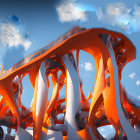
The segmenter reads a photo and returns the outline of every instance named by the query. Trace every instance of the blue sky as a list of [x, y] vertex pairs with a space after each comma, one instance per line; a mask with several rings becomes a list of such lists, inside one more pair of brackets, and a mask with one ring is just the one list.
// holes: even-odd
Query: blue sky
[[[0, 0], [0, 66], [4, 65], [4, 69], [8, 69], [15, 63], [21, 59], [25, 56], [34, 51], [45, 46], [76, 25], [87, 28], [105, 28], [123, 33], [131, 40], [136, 48], [136, 59], [132, 62], [126, 65], [123, 71], [122, 76], [122, 84], [126, 89], [129, 95], [140, 101], [140, 49], [139, 45], [140, 43], [139, 39], [140, 33], [140, 0], [75, 0], [44, 0], [40, 1], [34, 0], [26, 0], [22, 1], [14, 0]], [[96, 71], [94, 59], [88, 54], [84, 52], [80, 52], [80, 75], [83, 81], [83, 89], [86, 97], [91, 90], [95, 80]], [[30, 107], [31, 99], [33, 95], [33, 91], [27, 75], [23, 80], [23, 85], [24, 91], [22, 97], [22, 101], [25, 106]], [[64, 88], [61, 92], [62, 96], [64, 95]], [[49, 94], [52, 90], [50, 87]]]

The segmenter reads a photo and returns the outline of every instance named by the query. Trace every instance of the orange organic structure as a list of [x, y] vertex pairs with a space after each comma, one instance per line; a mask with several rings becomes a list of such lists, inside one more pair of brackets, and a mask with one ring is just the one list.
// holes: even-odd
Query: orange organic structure
[[[103, 139], [103, 136], [98, 132], [97, 128], [101, 126], [112, 125], [116, 132], [114, 139], [124, 138], [139, 140], [140, 138], [140, 133], [137, 131], [140, 124], [140, 107], [135, 105], [135, 104], [132, 100], [128, 98], [127, 93], [121, 83], [121, 73], [126, 64], [135, 59], [135, 48], [129, 39], [120, 33], [115, 32], [104, 29], [87, 29], [76, 26], [72, 29], [47, 46], [37, 51], [26, 57], [7, 71], [2, 70], [0, 74], [0, 92], [1, 96], [0, 105], [0, 120], [1, 124], [13, 129], [16, 129], [16, 135], [15, 139], [32, 139], [36, 140], [45, 139], [60, 139], [76, 140], [80, 139], [89, 140]], [[79, 54], [80, 50], [86, 51], [88, 53], [93, 56], [96, 64], [96, 79], [94, 92], [89, 94], [88, 98], [86, 98], [82, 90], [82, 85], [79, 73]], [[21, 98], [23, 89], [22, 84], [22, 80], [27, 73], [34, 91], [33, 102], [31, 107], [28, 109], [22, 105]], [[48, 76], [51, 76], [53, 87], [52, 95], [50, 99], [48, 99], [48, 95], [49, 81]], [[60, 98], [59, 92], [65, 84], [65, 98]], [[73, 53], [76, 49], [76, 60], [73, 58]], [[28, 126], [29, 127], [33, 128], [33, 131], [27, 131]], [[56, 116], [63, 114], [61, 119]], [[91, 103], [88, 102], [91, 97]], [[60, 75], [57, 73], [61, 71]]]

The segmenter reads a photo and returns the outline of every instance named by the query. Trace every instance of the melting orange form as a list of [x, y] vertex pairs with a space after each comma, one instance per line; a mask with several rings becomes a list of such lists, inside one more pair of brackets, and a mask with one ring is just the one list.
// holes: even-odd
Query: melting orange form
[[[99, 133], [98, 128], [102, 126], [112, 125], [115, 130], [115, 134], [113, 139], [130, 139], [140, 140], [140, 106], [134, 102], [136, 101], [130, 97], [121, 83], [121, 77], [122, 71], [126, 64], [135, 59], [135, 48], [129, 39], [122, 34], [104, 29], [87, 29], [76, 26], [72, 29], [47, 46], [39, 50], [34, 52], [23, 60], [17, 63], [6, 72], [3, 67], [0, 73], [0, 92], [1, 96], [0, 105], [0, 121], [2, 125], [15, 130], [16, 139], [24, 139], [28, 140], [32, 139], [37, 140], [43, 139], [76, 140], [93, 140], [104, 139], [103, 135]], [[79, 71], [79, 54], [81, 50], [86, 52], [93, 56], [96, 64], [96, 78], [93, 94], [92, 92], [86, 97], [82, 89], [83, 83], [81, 81]], [[25, 75], [29, 75], [30, 82], [34, 90], [34, 94], [30, 108], [28, 109], [22, 104], [21, 99], [23, 89], [22, 85], [22, 81]], [[48, 92], [50, 88], [50, 80], [52, 80], [52, 86], [53, 90], [49, 99]], [[61, 90], [65, 85], [65, 97], [61, 95]], [[76, 61], [73, 55], [74, 50], [76, 53]]]

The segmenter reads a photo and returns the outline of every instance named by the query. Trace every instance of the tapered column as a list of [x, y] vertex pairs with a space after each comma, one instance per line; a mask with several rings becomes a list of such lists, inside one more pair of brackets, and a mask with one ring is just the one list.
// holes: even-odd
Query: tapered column
[[[115, 58], [115, 55], [113, 51], [111, 42], [109, 36], [107, 41], [108, 41], [107, 47], [110, 54], [110, 58], [112, 58], [108, 60], [108, 62], [110, 65], [109, 72], [110, 70], [110, 79], [111, 79], [110, 81], [111, 85], [110, 85], [113, 89], [114, 87], [116, 101], [116, 104], [118, 116], [122, 127], [126, 135], [129, 140], [134, 140], [132, 139], [139, 140], [140, 138], [140, 134], [136, 132], [129, 122], [128, 121], [125, 116], [121, 105], [119, 84], [119, 78], [117, 66]], [[111, 67], [112, 65], [112, 69]], [[114, 86], [113, 85], [114, 83]]]
[[92, 139], [97, 140], [97, 139], [101, 139], [96, 127], [96, 122], [95, 117], [96, 119], [95, 115], [97, 110], [103, 101], [102, 92], [104, 90], [105, 86], [105, 71], [103, 62], [103, 58], [101, 56], [101, 59], [99, 61], [99, 65], [98, 72], [95, 85], [94, 92], [92, 96], [92, 97], [89, 113], [88, 121], [90, 136], [91, 134]]
[[37, 93], [35, 105], [35, 114], [34, 129], [34, 136], [33, 134], [34, 140], [40, 140], [42, 130], [42, 126], [45, 112], [46, 106], [48, 102], [48, 84], [46, 79], [45, 68], [45, 62], [42, 62], [42, 63], [39, 70], [38, 81], [37, 87], [34, 88], [37, 88]]
[[78, 136], [76, 132], [77, 131], [76, 127], [75, 116], [79, 106], [80, 94], [80, 86], [79, 82], [78, 75], [77, 71], [74, 66], [70, 60], [69, 56], [68, 55], [64, 55], [66, 56], [63, 56], [63, 60], [67, 70], [66, 74], [67, 78], [67, 82], [66, 84], [67, 90], [66, 88], [67, 96], [67, 104], [66, 108], [65, 123], [68, 127], [68, 131], [67, 138], [69, 140], [74, 139], [72, 140], [78, 139]]
[[32, 135], [24, 129], [23, 129], [19, 127], [17, 131], [17, 133], [15, 137], [15, 140], [32, 140]]

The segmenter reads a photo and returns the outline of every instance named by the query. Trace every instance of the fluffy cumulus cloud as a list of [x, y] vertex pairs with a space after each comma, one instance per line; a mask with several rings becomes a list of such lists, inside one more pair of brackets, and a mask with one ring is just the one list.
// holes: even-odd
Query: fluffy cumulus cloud
[[137, 86], [140, 86], [140, 80], [137, 80], [136, 83]]
[[59, 16], [59, 20], [62, 22], [70, 22], [79, 20], [84, 21], [88, 20], [87, 19], [86, 11], [78, 10], [74, 2], [73, 1], [65, 0], [65, 1], [63, 0], [62, 1], [56, 8]]
[[121, 2], [108, 3], [106, 6], [105, 11], [100, 7], [97, 7], [92, 4], [85, 3], [79, 2], [81, 1], [69, 0], [61, 0], [61, 2], [56, 8], [59, 16], [59, 20], [62, 22], [70, 22], [80, 20], [80, 21], [84, 21], [88, 20], [88, 16], [89, 16], [88, 12], [92, 12], [97, 15], [98, 20], [104, 23], [110, 24], [110, 25], [119, 27], [120, 29], [129, 34], [134, 33], [138, 31], [140, 31], [140, 4], [136, 4], [130, 8], [126, 7], [125, 3]]
[[136, 32], [140, 30], [140, 6], [136, 5], [131, 9], [126, 7], [125, 3], [119, 2], [114, 2], [116, 3], [111, 3], [107, 4], [106, 9], [104, 12], [101, 7], [98, 7], [98, 10], [96, 12], [98, 19], [103, 22], [110, 24], [114, 26], [116, 25], [117, 26], [126, 32], [130, 34]]
[[31, 41], [25, 39], [20, 33], [20, 32], [14, 25], [10, 24], [3, 24], [1, 27], [1, 35], [0, 39], [3, 46], [16, 47], [20, 45], [22, 45], [25, 49], [26, 50], [30, 47], [31, 43]]
[[58, 4], [60, 5], [57, 5], [56, 9], [58, 13], [59, 16], [59, 20], [62, 22], [69, 22], [78, 21], [76, 20], [81, 21], [87, 21], [88, 19], [88, 15], [89, 17], [88, 13], [91, 12], [95, 12], [96, 10], [96, 8], [92, 5], [88, 3], [82, 3], [81, 1], [69, 0], [60, 0], [62, 1]]
[[85, 64], [80, 64], [80, 67], [84, 68], [86, 71], [94, 71], [94, 69], [92, 63], [88, 62], [83, 63]]
[[133, 73], [129, 74], [129, 76], [128, 77], [132, 79], [134, 79], [135, 75], [136, 75], [134, 71]]
[[28, 38], [28, 34], [24, 32], [24, 29], [22, 27], [21, 20], [16, 16], [14, 15], [9, 18], [11, 19], [6, 20], [8, 19], [2, 19], [0, 23], [0, 39], [1, 43], [3, 46], [14, 47], [18, 47], [19, 45], [23, 46], [26, 51], [29, 47], [30, 49], [30, 47], [32, 43]]

